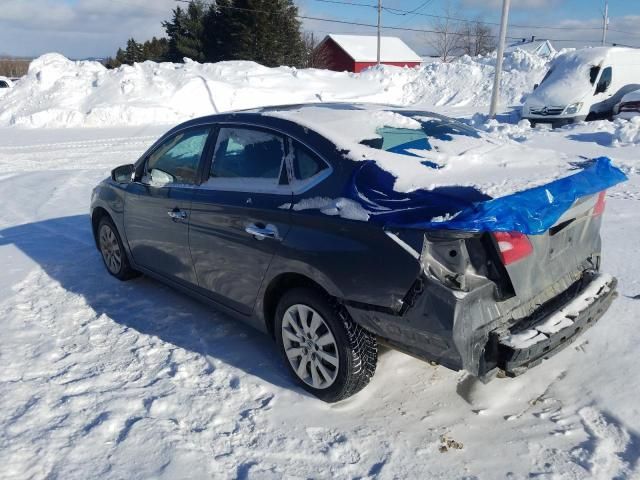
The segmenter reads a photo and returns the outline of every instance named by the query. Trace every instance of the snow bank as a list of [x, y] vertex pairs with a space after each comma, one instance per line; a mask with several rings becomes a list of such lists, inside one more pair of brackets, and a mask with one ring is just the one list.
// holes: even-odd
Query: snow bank
[[[107, 71], [99, 62], [69, 60], [58, 54], [46, 54], [32, 62], [27, 75], [9, 92], [0, 99], [0, 126], [17, 125], [36, 127], [103, 126], [175, 123], [198, 116], [219, 112], [263, 106], [308, 102], [349, 101], [446, 107], [480, 106], [489, 104], [496, 55], [476, 58], [465, 56], [452, 63], [433, 62], [414, 69], [384, 66], [373, 68], [359, 74], [312, 69], [300, 70], [288, 67], [268, 68], [252, 62], [238, 61], [203, 64], [187, 60], [184, 64], [146, 62]], [[518, 104], [547, 71], [548, 60], [517, 49], [505, 56], [502, 97], [503, 104]]]
[[631, 145], [640, 145], [640, 116], [635, 116], [628, 121], [619, 119], [615, 121], [614, 144], [618, 146]]

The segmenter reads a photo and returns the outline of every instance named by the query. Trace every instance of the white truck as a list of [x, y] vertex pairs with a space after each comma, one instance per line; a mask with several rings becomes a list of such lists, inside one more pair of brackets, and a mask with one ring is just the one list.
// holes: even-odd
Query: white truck
[[560, 125], [582, 121], [586, 119], [605, 118], [611, 115], [615, 105], [620, 102], [624, 95], [640, 88], [640, 49], [616, 47], [598, 47], [577, 50], [561, 55], [554, 60], [549, 70], [541, 82], [527, 98], [522, 109], [522, 117], [533, 123], [549, 123]]

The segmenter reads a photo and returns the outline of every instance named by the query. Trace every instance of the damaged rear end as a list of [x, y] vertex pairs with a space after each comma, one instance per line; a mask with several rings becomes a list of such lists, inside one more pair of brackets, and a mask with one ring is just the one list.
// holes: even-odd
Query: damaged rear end
[[415, 257], [422, 265], [422, 273], [403, 300], [401, 308], [394, 313], [350, 308], [352, 315], [393, 347], [418, 357], [457, 370], [463, 369], [480, 378], [488, 378], [499, 369], [511, 376], [516, 376], [557, 352], [598, 321], [615, 296], [616, 281], [613, 277], [600, 273], [601, 253], [600, 229], [604, 207], [604, 191], [579, 198], [545, 232], [534, 234], [507, 231], [487, 232], [469, 232], [450, 230], [387, 229], [387, 233], [397, 244]]

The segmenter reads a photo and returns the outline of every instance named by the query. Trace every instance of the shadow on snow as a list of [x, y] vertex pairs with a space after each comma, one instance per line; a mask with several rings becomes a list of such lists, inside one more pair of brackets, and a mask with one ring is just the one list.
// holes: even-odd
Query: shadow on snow
[[308, 395], [303, 389], [296, 386], [285, 367], [273, 341], [266, 335], [242, 323], [156, 281], [144, 276], [127, 282], [120, 282], [108, 274], [93, 240], [89, 217], [85, 215], [76, 215], [20, 225], [0, 230], [0, 246], [14, 245], [36, 262], [47, 274], [69, 292], [82, 296], [98, 317], [103, 314], [124, 327], [133, 329], [142, 334], [155, 336], [175, 346], [220, 360], [275, 385], [286, 388], [295, 388], [300, 394]]

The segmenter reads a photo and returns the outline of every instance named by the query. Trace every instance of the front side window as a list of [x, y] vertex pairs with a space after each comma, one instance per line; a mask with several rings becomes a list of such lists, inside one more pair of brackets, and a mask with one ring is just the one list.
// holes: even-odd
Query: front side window
[[606, 92], [610, 85], [612, 80], [612, 67], [608, 67], [603, 69], [596, 89], [596, 94]]
[[228, 183], [226, 184], [237, 183], [239, 187], [248, 180], [252, 180], [263, 185], [279, 185], [285, 156], [284, 140], [279, 136], [268, 132], [242, 127], [224, 127], [219, 130], [211, 166], [209, 182], [215, 182], [219, 184]]
[[149, 156], [145, 168], [145, 174], [142, 182], [157, 186], [162, 186], [174, 184], [192, 184], [196, 183], [199, 162], [210, 131], [207, 126], [178, 133], [168, 139]]

